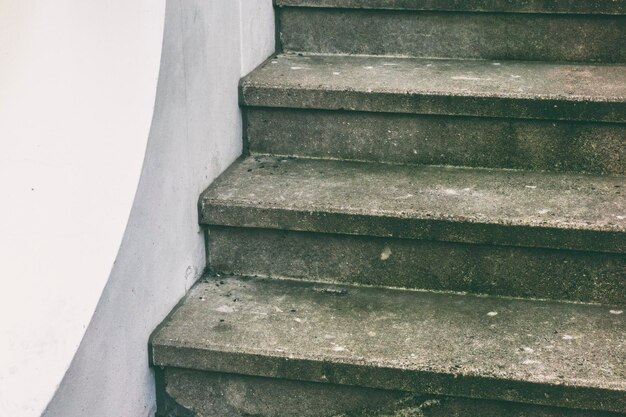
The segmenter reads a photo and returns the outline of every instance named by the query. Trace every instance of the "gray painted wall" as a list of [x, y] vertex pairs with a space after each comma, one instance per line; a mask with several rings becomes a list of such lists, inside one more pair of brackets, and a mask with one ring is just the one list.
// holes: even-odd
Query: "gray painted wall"
[[154, 116], [141, 177], [129, 221], [113, 270], [85, 336], [60, 387], [43, 415], [49, 417], [132, 417], [153, 415], [155, 411], [154, 373], [148, 366], [148, 336], [202, 273], [205, 264], [203, 236], [197, 220], [197, 199], [201, 191], [241, 153], [241, 117], [238, 106], [237, 86], [239, 78], [269, 56], [274, 51], [274, 24], [271, 0], [167, 0], [164, 40]]

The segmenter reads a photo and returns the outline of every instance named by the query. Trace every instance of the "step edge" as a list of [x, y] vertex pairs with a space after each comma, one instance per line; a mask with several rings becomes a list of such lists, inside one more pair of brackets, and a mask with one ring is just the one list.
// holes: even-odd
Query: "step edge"
[[[323, 383], [328, 383], [433, 394], [459, 396], [478, 399], [512, 401], [531, 404], [615, 412], [623, 412], [622, 404], [626, 389], [594, 387], [589, 385], [555, 384], [537, 382], [520, 379], [501, 378], [484, 375], [466, 375], [424, 370], [419, 370], [374, 366], [366, 362], [359, 363], [335, 359], [331, 362], [317, 358], [271, 355], [269, 351], [245, 352], [209, 347], [187, 346], [183, 343], [169, 343], [161, 342], [157, 334], [152, 344], [154, 364], [163, 367], [173, 367], [205, 371]], [[558, 393], [571, 390], [573, 394], [581, 395], [581, 391], [587, 391], [577, 402], [585, 402], [585, 407], [572, 407], [571, 402], [555, 399], [550, 395], [525, 395], [532, 398], [511, 398], [496, 392], [503, 388], [496, 385], [506, 385], [509, 391], [511, 386], [540, 391], [552, 391]], [[329, 377], [324, 373], [310, 371], [306, 373], [302, 371], [308, 367], [328, 369], [332, 367], [334, 372], [345, 374], [357, 373], [357, 377], [352, 380], [342, 377]], [[483, 390], [485, 384], [496, 384], [487, 394], [471, 395], [471, 391], [479, 387]], [[386, 377], [387, 383], [374, 382], [379, 374], [392, 373]], [[264, 362], [252, 372], [247, 361], [255, 362], [260, 361]], [[419, 378], [422, 385], [417, 389], [415, 385], [414, 378]], [[597, 396], [603, 397], [602, 401], [592, 400]], [[462, 388], [468, 382], [471, 388]], [[453, 385], [446, 388], [447, 383]]]
[[[200, 203], [201, 207], [200, 225], [209, 226], [219, 226], [284, 230], [300, 232], [323, 233], [401, 239], [426, 240], [472, 244], [540, 248], [555, 250], [566, 250], [626, 254], [626, 231], [618, 230], [569, 229], [535, 225], [469, 222], [451, 219], [429, 217], [411, 218], [342, 212], [328, 210], [302, 209], [296, 210], [267, 205], [243, 203], [239, 204], [231, 200], [214, 200], [205, 195]], [[251, 213], [256, 220], [252, 222], [241, 222], [242, 213]], [[516, 234], [517, 240], [508, 235], [521, 229], [523, 236]], [[592, 241], [594, 245], [578, 244], [578, 240]], [[570, 242], [562, 242], [566, 237]], [[339, 229], [337, 223], [342, 224]]]
[[[562, 99], [558, 97], [515, 97], [480, 94], [468, 95], [421, 92], [414, 93], [370, 91], [343, 89], [322, 89], [285, 87], [246, 81], [242, 85], [240, 107], [285, 108], [298, 109], [335, 110], [383, 113], [479, 117], [514, 119], [617, 123], [626, 123], [626, 119], [619, 116], [626, 113], [626, 99], [600, 100], [595, 101], [584, 98], [573, 100]], [[579, 106], [592, 107], [598, 114], [591, 117], [586, 115], [587, 109], [575, 109], [578, 114], [570, 115], [572, 111], [558, 106], [575, 107]], [[347, 107], [340, 104], [340, 97], [351, 94], [360, 105]], [[288, 97], [294, 92], [315, 97], [310, 103], [297, 103], [301, 100]], [[390, 99], [396, 101], [409, 99], [416, 102], [415, 108], [407, 108], [396, 103], [384, 103]], [[526, 114], [515, 113], [511, 113], [510, 106], [523, 106]], [[261, 95], [272, 96], [274, 103], [268, 101]], [[471, 107], [476, 107], [469, 112], [466, 102], [470, 102]], [[362, 99], [370, 98], [371, 103], [364, 103]], [[442, 101], [456, 100], [452, 105]], [[432, 101], [433, 103], [416, 103], [420, 101]], [[548, 107], [553, 113], [546, 113]], [[540, 108], [533, 109], [533, 105]], [[558, 113], [553, 111], [558, 108]]]

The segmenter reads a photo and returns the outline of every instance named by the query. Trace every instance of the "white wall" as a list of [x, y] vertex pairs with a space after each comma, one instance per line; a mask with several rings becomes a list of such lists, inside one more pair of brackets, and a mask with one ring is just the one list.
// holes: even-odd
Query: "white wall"
[[[241, 153], [242, 132], [237, 89], [239, 78], [269, 56], [274, 51], [274, 22], [271, 0], [168, 0], [165, 15], [165, 31], [155, 110], [141, 177], [124, 237], [112, 272], [81, 344], [64, 379], [44, 415], [56, 417], [131, 417], [152, 415], [155, 410], [155, 391], [152, 371], [148, 366], [148, 336], [201, 274], [205, 264], [203, 234], [198, 224], [197, 200], [201, 191]], [[83, 271], [83, 277], [89, 280], [89, 271]]]
[[40, 415], [61, 381], [81, 341], [108, 278], [122, 239], [140, 176], [153, 111], [161, 51], [165, 5], [165, 0], [55, 0], [0, 0], [0, 188], [1, 192], [0, 219], [0, 414], [15, 417]]

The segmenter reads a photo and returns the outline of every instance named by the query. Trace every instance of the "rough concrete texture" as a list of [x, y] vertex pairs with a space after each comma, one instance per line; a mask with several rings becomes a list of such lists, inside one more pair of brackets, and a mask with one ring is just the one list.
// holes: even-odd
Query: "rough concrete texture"
[[194, 417], [206, 416], [233, 417], [245, 416], [292, 417], [302, 417], [335, 416], [346, 413], [366, 415], [379, 410], [390, 409], [403, 399], [410, 398], [412, 394], [395, 391], [368, 389], [345, 385], [335, 385], [224, 374], [172, 368], [166, 368], [165, 373], [165, 388], [167, 395], [181, 407], [191, 411]]
[[547, 121], [444, 116], [295, 109], [247, 108], [246, 129], [250, 153], [260, 154], [415, 164], [422, 164], [580, 172], [603, 174], [626, 174], [625, 134], [626, 128], [624, 124]]
[[626, 61], [626, 18], [622, 16], [603, 16], [595, 15], [492, 13], [340, 9], [322, 8], [279, 8], [280, 34], [283, 51], [323, 53], [381, 55], [484, 59], [595, 62], [613, 63]]
[[[471, 416], [492, 417], [623, 417], [624, 414], [598, 412], [529, 405], [517, 403], [489, 401], [416, 394], [398, 391], [381, 390], [342, 385], [325, 384], [238, 375], [231, 375], [174, 368], [166, 368], [164, 388], [169, 397], [178, 407], [179, 412], [159, 413], [157, 417], [207, 417], [211, 416], [228, 417], [260, 417], [466, 417]], [[169, 410], [176, 408], [170, 405]]]
[[273, 0], [278, 7], [290, 6], [303, 7], [344, 8], [367, 9], [400, 10], [445, 11], [501, 12], [520, 13], [555, 13], [578, 14], [626, 14], [626, 3], [622, 0], [598, 0], [585, 2], [578, 0], [471, 0], [422, 0], [418, 1], [412, 0]]
[[220, 372], [435, 394], [618, 412], [626, 412], [626, 321], [623, 311], [604, 306], [458, 295], [289, 281], [232, 277], [212, 279], [193, 288], [184, 303], [167, 319], [152, 339], [153, 360], [156, 365]]
[[243, 79], [241, 85], [241, 104], [245, 106], [340, 110], [420, 114], [432, 114], [532, 119], [626, 122], [626, 66], [618, 65], [562, 64], [531, 62], [506, 62], [471, 60], [439, 60], [381, 57], [279, 55]]
[[455, 291], [506, 296], [577, 301], [611, 304], [626, 304], [626, 256], [624, 255], [452, 243], [299, 232], [289, 232], [278, 230], [210, 227], [207, 240], [208, 262], [213, 271], [221, 273], [342, 282], [379, 286]]
[[247, 158], [236, 162], [205, 191], [200, 199], [201, 223], [213, 225], [268, 228], [461, 242], [584, 250], [626, 253], [626, 200], [623, 194], [626, 183], [625, 177], [545, 173], [522, 171], [398, 165], [342, 161], [293, 159], [267, 156]]

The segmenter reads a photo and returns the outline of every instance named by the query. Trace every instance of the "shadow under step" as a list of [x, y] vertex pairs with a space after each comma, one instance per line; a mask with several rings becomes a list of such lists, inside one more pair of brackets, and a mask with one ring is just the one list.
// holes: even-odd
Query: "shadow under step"
[[[211, 375], [201, 376], [185, 370], [202, 371], [282, 379], [287, 388], [293, 390], [295, 381], [321, 383], [308, 388], [322, 392], [324, 384], [349, 393], [351, 387], [381, 389], [421, 395], [439, 395], [516, 403], [524, 410], [523, 404], [564, 407], [571, 411], [532, 413], [543, 416], [579, 416], [573, 409], [626, 412], [625, 317], [622, 311], [602, 306], [349, 286], [339, 286], [307, 282], [231, 277], [221, 277], [196, 284], [185, 300], [152, 336], [151, 349], [154, 365], [166, 368], [172, 378], [185, 378], [196, 382], [182, 386], [206, 387], [213, 393], [216, 378], [231, 385], [230, 397], [242, 399], [232, 391], [243, 377]], [[184, 394], [173, 381], [170, 394], [189, 398], [190, 393]], [[219, 402], [219, 397], [204, 396], [195, 401]], [[398, 393], [389, 392], [386, 401], [399, 399]], [[486, 403], [485, 410], [493, 410], [498, 404]], [[309, 415], [329, 416], [319, 409]], [[385, 398], [380, 392], [370, 391], [371, 395]], [[268, 399], [259, 395], [257, 404]], [[590, 412], [584, 416], [605, 415]]]

